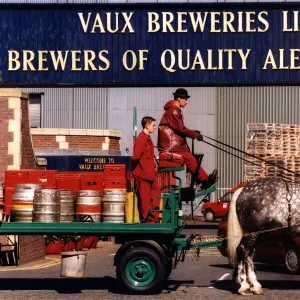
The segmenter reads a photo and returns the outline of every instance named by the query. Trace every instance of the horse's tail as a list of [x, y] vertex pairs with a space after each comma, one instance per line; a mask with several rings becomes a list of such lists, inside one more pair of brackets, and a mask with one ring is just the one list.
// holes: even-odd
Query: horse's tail
[[227, 229], [227, 253], [229, 262], [232, 266], [236, 266], [237, 263], [236, 258], [236, 249], [238, 246], [242, 238], [243, 232], [237, 216], [236, 207], [236, 203], [237, 199], [241, 192], [243, 188], [240, 188], [234, 192], [230, 205], [228, 220]]

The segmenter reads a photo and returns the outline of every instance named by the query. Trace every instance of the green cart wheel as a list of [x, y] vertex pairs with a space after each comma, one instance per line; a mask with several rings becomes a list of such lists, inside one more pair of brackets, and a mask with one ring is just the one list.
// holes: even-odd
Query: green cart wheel
[[152, 294], [159, 293], [162, 289], [166, 276], [166, 269], [162, 262], [160, 257], [154, 250], [144, 247], [134, 247], [125, 252], [121, 258], [118, 265], [116, 270], [117, 276], [121, 283], [123, 287], [131, 293], [138, 294]]
[[168, 260], [168, 262], [165, 266], [165, 271], [166, 269], [165, 273], [166, 271], [165, 277], [166, 275], [165, 279], [168, 279], [170, 276], [173, 270], [173, 262], [171, 256]]

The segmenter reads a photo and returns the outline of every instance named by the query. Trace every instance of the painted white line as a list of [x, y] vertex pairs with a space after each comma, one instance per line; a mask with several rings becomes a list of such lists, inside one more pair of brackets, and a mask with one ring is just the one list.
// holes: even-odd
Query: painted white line
[[224, 279], [230, 275], [230, 273], [226, 273], [223, 275], [218, 279], [210, 286], [207, 288], [214, 288], [214, 285], [219, 282], [224, 280]]
[[31, 266], [25, 267], [17, 267], [6, 269], [2, 268], [0, 269], [0, 273], [3, 272], [12, 272], [17, 271], [30, 270], [34, 270], [46, 268], [51, 267], [57, 265], [61, 263], [61, 261], [54, 261], [54, 262], [43, 264], [38, 266], [34, 266], [30, 267]]

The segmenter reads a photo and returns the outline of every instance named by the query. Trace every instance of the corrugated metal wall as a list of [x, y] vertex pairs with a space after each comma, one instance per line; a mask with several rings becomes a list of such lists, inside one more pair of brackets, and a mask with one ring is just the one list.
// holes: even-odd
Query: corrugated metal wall
[[[177, 87], [159, 88], [152, 88], [21, 88], [31, 93], [44, 93], [42, 104], [42, 127], [47, 128], [75, 128], [98, 129], [106, 129], [121, 130], [123, 134], [121, 148], [123, 154], [126, 154], [125, 148], [129, 148], [128, 156], [132, 154], [133, 142], [133, 109], [136, 105], [138, 112], [138, 132], [141, 128], [140, 121], [143, 116], [149, 115], [157, 119], [157, 123], [161, 119], [163, 112], [163, 106], [168, 100], [173, 99], [173, 93]], [[192, 97], [184, 113], [186, 125], [191, 128], [200, 130], [206, 135], [216, 137], [215, 119], [216, 103], [215, 105], [216, 93], [216, 88], [202, 88], [187, 88]], [[215, 151], [203, 143], [195, 142], [195, 152], [200, 152], [205, 154], [204, 167], [210, 172], [215, 164]], [[153, 136], [153, 140], [156, 145], [157, 137], [157, 132]]]
[[[286, 86], [280, 87], [227, 87], [217, 88], [217, 112], [216, 116], [217, 126], [217, 140], [218, 140], [244, 151], [245, 149], [246, 127], [246, 123], [277, 123], [300, 124], [300, 104], [299, 100], [300, 94], [300, 87]], [[243, 161], [221, 151], [217, 151], [217, 164], [220, 174], [220, 180], [217, 187], [221, 188], [232, 187], [243, 180]], [[238, 152], [233, 153], [238, 154]]]
[[[52, 88], [26, 88], [28, 92], [36, 93], [44, 92], [44, 97], [42, 105], [42, 127], [59, 128], [73, 128], [110, 129], [121, 130], [123, 134], [121, 147], [123, 155], [127, 154], [124, 149], [129, 148], [128, 156], [132, 154], [133, 118], [133, 107], [136, 106], [138, 110], [138, 131], [142, 130], [139, 122], [144, 115], [151, 115], [159, 121], [163, 112], [163, 106], [167, 100], [172, 98], [172, 93], [176, 88], [169, 87], [167, 88]], [[300, 124], [299, 105], [300, 87], [286, 87], [236, 87], [208, 88], [187, 88], [192, 97], [184, 113], [187, 126], [201, 130], [202, 133], [239, 149], [245, 150], [245, 144], [246, 124], [250, 122], [262, 122]], [[206, 155], [202, 165], [209, 173], [214, 167], [218, 167], [220, 174], [219, 188], [228, 188], [233, 186], [243, 179], [243, 161], [204, 144], [196, 142], [195, 152], [202, 152]], [[153, 138], [156, 145], [157, 137], [156, 133]]]
[[41, 109], [42, 95], [36, 94], [32, 94], [30, 98], [29, 115], [30, 113], [30, 127], [33, 128], [40, 128], [41, 126]]
[[[108, 120], [107, 127], [111, 129], [123, 130], [122, 145], [122, 149], [129, 147], [130, 151], [129, 154], [132, 154], [132, 141], [133, 131], [132, 127], [133, 107], [136, 106], [138, 111], [138, 131], [141, 131], [140, 121], [143, 116], [149, 115], [155, 118], [158, 124], [163, 113], [163, 106], [168, 100], [173, 99], [173, 92], [177, 89], [173, 87], [166, 88], [108, 88], [109, 95], [108, 100]], [[186, 125], [193, 129], [200, 129], [203, 133], [215, 137], [215, 88], [187, 88], [191, 96], [191, 99], [184, 113]], [[195, 143], [195, 152], [203, 152], [205, 155], [204, 167], [209, 170], [215, 165], [215, 159], [214, 150], [201, 143]], [[152, 137], [156, 145], [157, 137], [157, 133]]]
[[[136, 105], [138, 113], [138, 133], [142, 129], [140, 123], [143, 116], [149, 115], [155, 118], [158, 125], [163, 113], [163, 107], [167, 101], [173, 99], [173, 93], [177, 87], [159, 88], [152, 88], [21, 88], [31, 93], [44, 93], [42, 104], [42, 127], [47, 128], [75, 128], [98, 129], [109, 129], [122, 131], [121, 150], [123, 155], [132, 155], [133, 145], [133, 109]], [[184, 112], [186, 126], [191, 128], [200, 130], [203, 134], [216, 138], [216, 128], [215, 124], [216, 106], [216, 88], [197, 88], [187, 88], [191, 97], [189, 104]], [[203, 167], [210, 173], [216, 165], [216, 153], [213, 148], [202, 143], [195, 141], [195, 153], [204, 153]], [[152, 138], [156, 146], [157, 143], [157, 131]], [[185, 179], [184, 171], [179, 177]], [[125, 152], [127, 147], [130, 152]]]
[[[122, 130], [123, 134], [121, 144], [123, 151], [127, 146], [130, 150], [128, 154], [131, 155], [133, 142], [132, 143], [133, 129], [132, 123], [133, 113], [133, 107], [136, 106], [138, 113], [138, 134], [142, 129], [140, 122], [143, 116], [149, 115], [155, 118], [158, 124], [164, 112], [163, 107], [167, 101], [173, 99], [173, 93], [177, 87], [159, 88], [108, 88], [109, 95], [108, 100], [108, 128], [113, 129]], [[184, 111], [185, 124], [188, 128], [201, 130], [202, 133], [216, 139], [216, 88], [203, 88], [189, 87], [187, 89], [191, 97], [188, 105]], [[195, 141], [195, 153], [204, 153], [203, 167], [209, 173], [216, 167], [216, 153], [215, 149], [200, 142]], [[183, 171], [176, 174], [181, 178], [183, 184], [186, 185], [186, 173]], [[183, 204], [183, 210], [184, 214], [190, 214], [190, 205]], [[157, 131], [152, 137], [155, 145], [157, 144]], [[199, 204], [199, 199], [196, 199], [195, 205]], [[200, 214], [200, 208], [197, 209], [196, 214]], [[215, 200], [214, 196], [212, 199]]]
[[42, 122], [41, 126], [45, 128], [65, 128], [88, 129], [107, 129], [107, 105], [108, 101], [107, 90], [106, 88], [23, 88], [21, 89], [27, 91], [30, 93], [44, 93], [41, 116]]

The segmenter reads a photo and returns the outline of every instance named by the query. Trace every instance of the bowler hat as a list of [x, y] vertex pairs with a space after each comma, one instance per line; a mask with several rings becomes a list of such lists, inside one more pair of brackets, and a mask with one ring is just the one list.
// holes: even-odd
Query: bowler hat
[[185, 98], [190, 98], [190, 96], [188, 94], [187, 90], [183, 88], [180, 88], [176, 90], [175, 93], [172, 94], [176, 97]]

